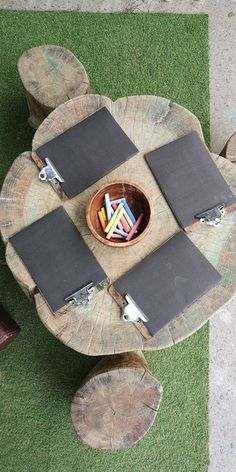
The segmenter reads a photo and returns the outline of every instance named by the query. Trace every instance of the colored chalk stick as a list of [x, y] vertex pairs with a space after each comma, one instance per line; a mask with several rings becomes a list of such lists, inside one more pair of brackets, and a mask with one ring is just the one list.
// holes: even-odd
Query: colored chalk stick
[[125, 199], [123, 203], [126, 213], [128, 214], [128, 215], [133, 224], [137, 223], [136, 222], [136, 220], [126, 201]]
[[[123, 224], [122, 226], [121, 221], [120, 221], [117, 223], [118, 229], [123, 230]], [[117, 207], [117, 205], [116, 205], [113, 206], [112, 204], [111, 209], [112, 214], [113, 216], [114, 212]], [[114, 207], [115, 206], [115, 209]]]
[[111, 218], [106, 227], [105, 230], [106, 233], [109, 233], [110, 229], [110, 228], [114, 226], [114, 221], [116, 221], [116, 224], [114, 228], [116, 227], [118, 222], [120, 218], [117, 219], [117, 216], [120, 212], [122, 208], [123, 211], [123, 205], [121, 202], [118, 207], [116, 209], [111, 217]]
[[117, 239], [124, 239], [124, 236], [117, 234], [113, 233], [111, 237], [112, 240], [112, 238]]
[[[123, 217], [121, 217], [120, 222], [120, 223], [122, 226], [122, 228], [119, 228], [119, 224], [118, 227], [119, 229], [123, 229], [124, 231], [128, 233], [130, 230], [130, 228], [126, 221]], [[116, 209], [117, 208], [117, 204], [115, 203], [112, 204], [113, 209]]]
[[125, 200], [123, 197], [115, 200], [113, 200], [109, 203], [113, 204], [116, 204], [123, 203]]
[[115, 233], [116, 234], [124, 236], [122, 237], [127, 237], [128, 235], [128, 233], [122, 230], [116, 228], [113, 233], [114, 234]]
[[124, 210], [123, 215], [128, 224], [130, 228], [131, 229], [132, 229], [134, 225], [130, 218], [125, 209]]
[[101, 210], [103, 217], [104, 220], [107, 221], [107, 216], [106, 211], [104, 207], [102, 207]]
[[106, 222], [103, 217], [103, 215], [101, 211], [99, 211], [98, 214], [99, 219], [101, 226], [103, 230], [104, 232], [107, 225]]
[[130, 241], [132, 237], [136, 231], [141, 222], [144, 215], [145, 214], [141, 213], [138, 218], [135, 224], [131, 230], [126, 238], [126, 241]]
[[[120, 218], [122, 215], [124, 210], [123, 205], [121, 202], [120, 204], [117, 208], [117, 209], [114, 214], [112, 218], [114, 217], [114, 219], [109, 231], [107, 235], [107, 239], [111, 239], [110, 238], [116, 228], [117, 224], [120, 219]], [[109, 223], [108, 224], [109, 226]]]
[[[133, 223], [125, 209], [124, 214], [124, 216], [120, 219], [121, 225], [122, 223], [123, 229], [124, 231], [129, 233], [135, 223]], [[129, 210], [133, 217], [134, 222], [136, 222], [136, 220], [133, 214], [127, 204], [126, 205], [129, 209]], [[117, 204], [116, 203], [112, 203], [112, 206], [114, 209], [117, 208]], [[124, 206], [125, 207], [126, 200], [124, 198], [122, 199], [121, 199]], [[137, 233], [137, 230], [136, 231]]]
[[120, 221], [123, 227], [123, 230], [128, 233], [130, 231], [130, 227], [129, 226], [124, 218], [125, 217], [121, 217]]
[[109, 195], [107, 192], [105, 195], [105, 204], [107, 217], [108, 223], [111, 219], [111, 206], [110, 202]]

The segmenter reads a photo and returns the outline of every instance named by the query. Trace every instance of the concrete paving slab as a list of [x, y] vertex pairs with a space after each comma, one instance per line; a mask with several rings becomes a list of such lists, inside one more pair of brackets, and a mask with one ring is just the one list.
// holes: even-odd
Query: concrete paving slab
[[209, 465], [208, 472], [236, 472], [236, 348], [236, 298], [222, 309], [217, 312], [212, 319], [210, 324], [209, 363]]

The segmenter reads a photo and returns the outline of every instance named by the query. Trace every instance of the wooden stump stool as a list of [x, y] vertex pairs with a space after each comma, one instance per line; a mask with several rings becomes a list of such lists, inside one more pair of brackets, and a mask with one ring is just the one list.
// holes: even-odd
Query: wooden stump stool
[[72, 421], [76, 431], [82, 441], [92, 447], [99, 449], [112, 449], [129, 448], [145, 435], [153, 423], [162, 398], [162, 388], [159, 382], [150, 374], [144, 356], [140, 353], [134, 352], [105, 357], [98, 363], [85, 380], [83, 384], [76, 393], [71, 408]]
[[18, 62], [18, 68], [19, 74], [25, 89], [30, 115], [28, 121], [31, 126], [36, 129], [50, 112], [69, 99], [89, 92], [89, 80], [84, 67], [76, 57], [68, 50], [60, 46], [48, 45], [33, 48], [23, 53]]

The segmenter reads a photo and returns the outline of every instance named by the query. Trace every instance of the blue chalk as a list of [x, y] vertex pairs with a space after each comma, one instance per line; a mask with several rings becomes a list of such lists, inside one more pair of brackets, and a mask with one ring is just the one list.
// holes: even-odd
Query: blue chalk
[[110, 220], [112, 215], [111, 214], [111, 205], [109, 197], [109, 195], [107, 192], [105, 195], [105, 201], [106, 211], [108, 223]]
[[122, 230], [120, 230], [116, 228], [114, 231], [114, 233], [121, 235], [125, 237], [129, 236], [128, 235], [128, 233]]
[[124, 198], [120, 198], [120, 199], [113, 200], [109, 203], [114, 204], [118, 204], [122, 202], [122, 203], [126, 200]]
[[126, 204], [126, 200], [125, 199], [123, 203], [124, 207], [124, 208], [133, 224], [137, 223], [136, 222], [136, 220], [134, 216], [127, 203]]

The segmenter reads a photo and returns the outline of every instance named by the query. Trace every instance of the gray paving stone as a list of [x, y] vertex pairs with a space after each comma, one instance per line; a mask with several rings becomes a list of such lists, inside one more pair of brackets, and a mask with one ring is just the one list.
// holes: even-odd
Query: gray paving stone
[[208, 472], [236, 472], [236, 348], [236, 299], [235, 299], [215, 314], [210, 323], [209, 364], [209, 448], [210, 461]]

